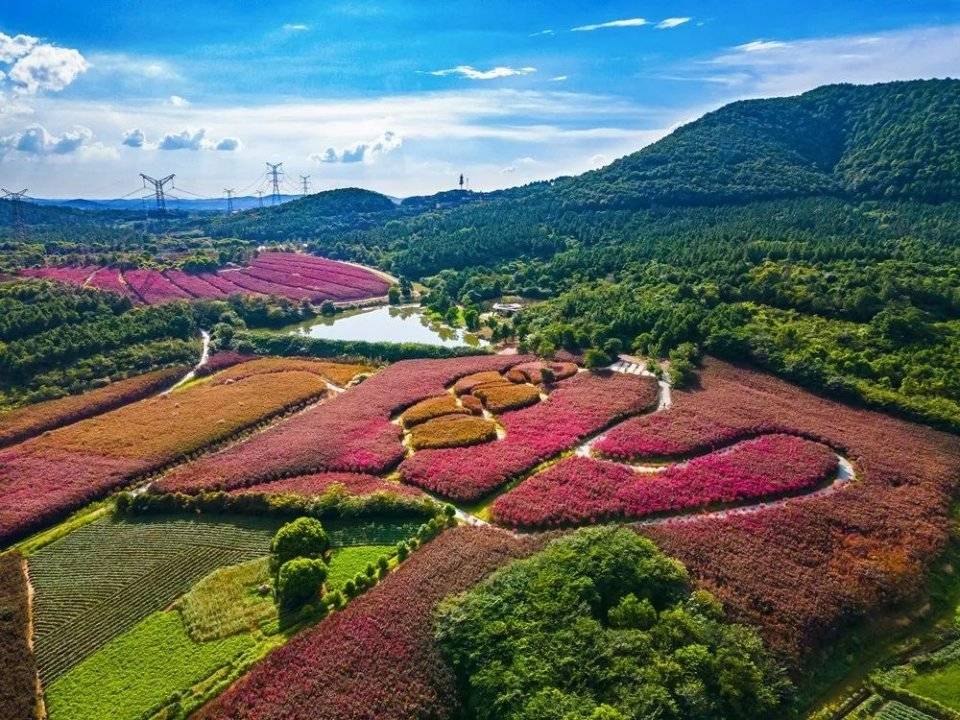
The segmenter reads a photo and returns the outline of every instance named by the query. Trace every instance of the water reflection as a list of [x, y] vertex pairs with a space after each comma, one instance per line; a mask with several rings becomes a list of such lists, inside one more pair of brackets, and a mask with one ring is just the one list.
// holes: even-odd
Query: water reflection
[[320, 316], [293, 327], [290, 332], [312, 337], [339, 340], [355, 340], [420, 343], [450, 347], [466, 345], [475, 346], [488, 344], [472, 333], [438, 324], [431, 324], [418, 305], [386, 306], [350, 311], [331, 317]]

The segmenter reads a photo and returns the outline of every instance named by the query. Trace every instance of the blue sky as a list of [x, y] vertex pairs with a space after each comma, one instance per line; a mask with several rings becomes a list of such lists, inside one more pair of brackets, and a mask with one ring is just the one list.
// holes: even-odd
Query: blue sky
[[256, 190], [265, 161], [283, 161], [292, 185], [298, 174], [310, 174], [312, 189], [359, 185], [401, 196], [449, 188], [462, 170], [476, 189], [491, 189], [584, 170], [604, 164], [663, 136], [675, 126], [734, 99], [798, 93], [824, 83], [960, 76], [960, 1], [874, 2], [550, 2], [178, 2], [37, 0], [2, 3], [0, 16], [0, 184], [28, 187], [33, 196], [115, 197], [134, 189], [138, 171], [156, 175], [175, 172], [183, 190], [218, 196], [224, 187]]

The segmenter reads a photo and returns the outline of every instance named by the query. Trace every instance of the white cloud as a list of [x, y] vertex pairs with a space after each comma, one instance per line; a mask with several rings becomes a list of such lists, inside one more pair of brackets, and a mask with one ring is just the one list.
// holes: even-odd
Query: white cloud
[[697, 70], [710, 69], [704, 73], [695, 71], [691, 76], [726, 86], [737, 97], [764, 97], [796, 94], [822, 85], [842, 82], [863, 84], [936, 77], [957, 77], [960, 73], [960, 25], [915, 28], [870, 35], [851, 35], [792, 41], [774, 41], [760, 40], [738, 46], [699, 65]]
[[647, 20], [640, 17], [623, 19], [601, 23], [578, 26], [570, 29], [574, 32], [585, 32], [594, 31], [600, 29], [614, 28], [635, 27], [643, 26], [649, 24]]
[[[118, 53], [98, 53], [88, 56], [91, 71], [97, 74], [130, 78], [139, 82], [144, 78], [152, 80], [182, 80], [179, 74], [171, 64], [163, 59]], [[117, 82], [116, 77], [111, 77], [110, 82]]]
[[168, 133], [163, 136], [159, 142], [157, 147], [161, 150], [199, 150], [205, 147], [205, 138], [206, 130], [202, 128], [194, 132], [186, 129], [176, 133]]
[[146, 141], [144, 132], [141, 129], [138, 128], [132, 129], [126, 132], [122, 141], [122, 145], [134, 148], [143, 148]]
[[188, 107], [191, 103], [186, 99], [180, 96], [176, 95], [171, 95], [168, 102], [171, 106], [179, 108]]
[[690, 21], [691, 17], [670, 17], [672, 18], [667, 18], [657, 23], [656, 28], [659, 29], [669, 29], [677, 27]]
[[282, 26], [282, 29], [287, 32], [304, 32], [309, 30], [310, 26], [306, 24], [300, 23], [287, 23]]
[[63, 155], [72, 153], [84, 146], [89, 144], [93, 137], [93, 132], [88, 128], [81, 126], [77, 126], [59, 136], [54, 135], [41, 125], [37, 124], [29, 126], [18, 132], [0, 138], [0, 155], [15, 151], [28, 155]]
[[590, 159], [590, 163], [591, 167], [596, 168], [602, 167], [608, 163], [608, 160], [606, 156], [602, 154], [594, 154]]
[[536, 68], [532, 67], [527, 67], [515, 68], [503, 66], [498, 66], [488, 70], [479, 70], [468, 65], [461, 65], [456, 67], [432, 71], [429, 71], [428, 74], [441, 77], [452, 75], [458, 75], [473, 80], [488, 80], [512, 76], [521, 76], [530, 74], [536, 72]]
[[11, 36], [0, 32], [0, 63], [6, 64], [10, 64], [29, 53], [39, 42], [38, 38], [22, 34]]
[[89, 65], [83, 56], [76, 50], [39, 42], [37, 38], [24, 35], [11, 36], [0, 33], [0, 63], [9, 66], [4, 73], [0, 73], [0, 81], [19, 95], [34, 95], [40, 92], [57, 92], [62, 90], [73, 82], [77, 76], [86, 71]]
[[230, 152], [239, 150], [241, 145], [239, 139], [231, 137], [225, 137], [215, 144], [215, 149], [219, 151], [226, 151]]
[[745, 52], [763, 52], [782, 48], [786, 47], [787, 43], [779, 41], [756, 40], [751, 42], [740, 45], [734, 49]]
[[322, 163], [341, 163], [374, 162], [378, 157], [389, 153], [401, 147], [403, 141], [401, 137], [392, 131], [386, 131], [375, 140], [368, 142], [355, 143], [351, 146], [338, 150], [330, 146], [322, 153], [312, 154], [309, 159]]
[[545, 29], [540, 31], [528, 34], [528, 37], [549, 36], [555, 34], [554, 30], [550, 29]]
[[560, 75], [552, 77], [548, 80], [551, 82], [562, 82], [567, 80], [569, 76], [565, 75]]

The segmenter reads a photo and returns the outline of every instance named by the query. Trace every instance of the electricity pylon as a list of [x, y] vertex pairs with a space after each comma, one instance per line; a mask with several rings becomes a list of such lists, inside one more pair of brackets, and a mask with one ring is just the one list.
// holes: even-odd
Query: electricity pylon
[[164, 187], [167, 183], [172, 182], [175, 176], [174, 173], [160, 179], [155, 179], [140, 172], [140, 176], [144, 183], [145, 188], [148, 183], [153, 186], [156, 200], [156, 206], [158, 214], [165, 214], [166, 210], [166, 201]]
[[10, 201], [12, 204], [13, 226], [16, 235], [23, 241], [26, 237], [26, 228], [22, 211], [22, 201], [27, 192], [26, 188], [15, 193], [4, 188], [0, 188], [3, 199]]
[[275, 205], [280, 203], [280, 190], [279, 188], [280, 178], [283, 174], [282, 168], [283, 162], [274, 164], [267, 162], [266, 164], [268, 168], [267, 174], [271, 176], [272, 180], [272, 204]]
[[227, 213], [228, 215], [233, 213], [233, 197], [234, 189], [223, 189], [227, 197]]
[[302, 184], [302, 193], [305, 198], [309, 193], [309, 181], [310, 175], [305, 176], [301, 175], [300, 177]]

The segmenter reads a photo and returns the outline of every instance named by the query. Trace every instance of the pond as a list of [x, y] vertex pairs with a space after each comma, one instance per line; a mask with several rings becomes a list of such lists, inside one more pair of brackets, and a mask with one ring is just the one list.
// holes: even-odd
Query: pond
[[380, 306], [370, 309], [360, 309], [346, 312], [330, 317], [320, 316], [293, 327], [291, 333], [326, 339], [396, 342], [409, 342], [450, 347], [467, 345], [471, 346], [486, 345], [485, 341], [470, 333], [430, 322], [418, 305]]

